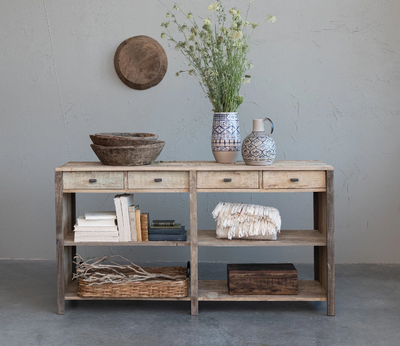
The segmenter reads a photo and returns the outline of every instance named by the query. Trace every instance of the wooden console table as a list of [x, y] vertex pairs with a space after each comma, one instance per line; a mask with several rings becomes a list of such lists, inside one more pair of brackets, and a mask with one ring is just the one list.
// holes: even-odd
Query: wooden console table
[[[164, 162], [146, 166], [106, 166], [98, 162], [70, 162], [55, 169], [56, 224], [57, 244], [57, 314], [63, 314], [65, 309], [65, 300], [82, 300], [77, 293], [77, 283], [71, 279], [74, 271], [73, 258], [77, 246], [190, 246], [191, 282], [189, 298], [144, 298], [150, 300], [174, 300], [191, 301], [191, 314], [198, 315], [198, 301], [327, 301], [327, 314], [331, 316], [335, 314], [334, 296], [335, 276], [334, 251], [334, 194], [333, 167], [318, 161], [276, 161], [272, 166], [248, 166], [241, 163], [226, 165], [213, 162]], [[123, 242], [115, 243], [93, 242], [74, 242], [72, 229], [76, 219], [76, 193], [169, 193], [190, 193], [190, 235], [187, 242]], [[276, 241], [228, 240], [215, 239], [215, 230], [197, 230], [197, 194], [209, 192], [262, 192], [313, 192], [314, 230], [282, 230]], [[202, 246], [219, 247], [308, 246], [314, 247], [314, 280], [300, 281], [298, 295], [257, 295], [229, 296], [226, 281], [198, 281], [198, 248]], [[133, 300], [142, 298], [127, 298]]]

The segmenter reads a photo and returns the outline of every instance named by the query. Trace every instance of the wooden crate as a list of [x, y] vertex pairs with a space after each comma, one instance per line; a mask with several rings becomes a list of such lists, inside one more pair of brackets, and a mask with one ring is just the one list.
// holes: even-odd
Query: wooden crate
[[260, 264], [228, 264], [227, 268], [228, 276], [228, 290], [230, 295], [284, 295], [282, 294], [293, 295], [298, 293], [298, 280], [297, 271], [293, 264], [286, 263]]

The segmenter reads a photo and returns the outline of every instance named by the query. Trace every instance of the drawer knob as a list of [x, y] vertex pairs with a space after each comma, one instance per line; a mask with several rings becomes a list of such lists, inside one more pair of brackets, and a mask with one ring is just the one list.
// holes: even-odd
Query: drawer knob
[[300, 180], [297, 178], [291, 178], [290, 180], [293, 182], [297, 182]]
[[224, 178], [224, 182], [230, 182], [233, 180], [230, 178]]
[[97, 181], [97, 179], [89, 179], [89, 183], [96, 183]]
[[162, 182], [162, 179], [161, 178], [158, 178], [154, 179], [154, 182]]

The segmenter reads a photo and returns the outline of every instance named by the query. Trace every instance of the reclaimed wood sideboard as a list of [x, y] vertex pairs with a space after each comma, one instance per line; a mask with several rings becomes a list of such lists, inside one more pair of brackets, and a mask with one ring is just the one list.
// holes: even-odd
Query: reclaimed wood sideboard
[[[190, 246], [191, 276], [189, 296], [184, 298], [115, 298], [118, 299], [179, 300], [191, 302], [191, 315], [197, 315], [199, 310], [199, 301], [327, 301], [327, 314], [333, 316], [335, 312], [334, 217], [334, 171], [332, 166], [318, 161], [276, 161], [270, 166], [248, 166], [243, 163], [229, 164], [196, 161], [188, 162], [155, 162], [146, 166], [106, 166], [98, 162], [70, 162], [55, 169], [56, 231], [57, 257], [57, 314], [65, 314], [65, 300], [80, 300], [87, 299], [78, 296], [76, 280], [72, 280], [74, 269], [73, 259], [77, 246], [144, 246], [148, 247], [167, 246]], [[73, 229], [76, 219], [76, 193], [176, 193], [190, 194], [190, 228], [188, 240], [183, 242], [174, 241], [126, 242], [111, 243], [97, 242], [74, 242]], [[209, 192], [215, 193], [242, 192], [246, 193], [293, 192], [308, 192], [313, 194], [313, 230], [282, 230], [276, 241], [242, 240], [230, 240], [216, 239], [215, 230], [198, 230], [197, 194]], [[198, 249], [203, 246], [212, 247], [266, 247], [307, 246], [313, 248], [314, 260], [314, 280], [299, 281], [298, 295], [229, 295], [226, 280], [198, 280]], [[90, 298], [94, 300], [102, 298]]]

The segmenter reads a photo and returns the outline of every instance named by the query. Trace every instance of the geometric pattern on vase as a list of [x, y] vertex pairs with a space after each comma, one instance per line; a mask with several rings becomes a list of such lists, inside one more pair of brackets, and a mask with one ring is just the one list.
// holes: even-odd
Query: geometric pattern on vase
[[212, 134], [212, 138], [211, 142], [212, 146], [212, 151], [219, 151], [223, 152], [234, 151], [241, 151], [241, 142], [238, 113], [214, 113], [213, 121]]
[[245, 162], [249, 164], [254, 163], [263, 163], [267, 165], [272, 164], [275, 158], [276, 154], [276, 146], [274, 141], [271, 137], [266, 135], [265, 131], [254, 131], [249, 135], [247, 136], [243, 142], [242, 147], [242, 156]]

